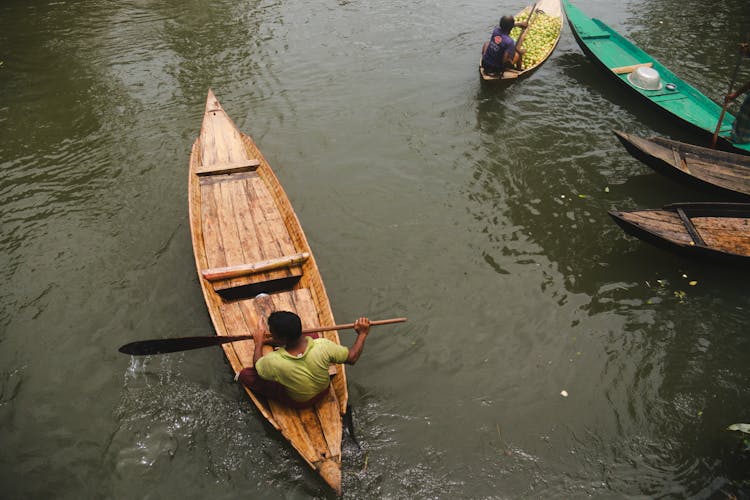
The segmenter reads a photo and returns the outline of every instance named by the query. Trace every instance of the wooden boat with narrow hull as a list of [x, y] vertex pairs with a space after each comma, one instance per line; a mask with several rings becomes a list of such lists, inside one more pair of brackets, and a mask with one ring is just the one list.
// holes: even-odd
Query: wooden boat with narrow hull
[[664, 206], [661, 210], [655, 209], [628, 211], [610, 211], [609, 214], [626, 233], [663, 248], [680, 253], [686, 256], [704, 258], [727, 262], [750, 264], [750, 203], [706, 203], [679, 203]]
[[[703, 135], [709, 141], [713, 136], [722, 114], [722, 107], [680, 78], [648, 54], [598, 19], [589, 18], [567, 0], [562, 0], [564, 10], [575, 39], [584, 53], [620, 86], [639, 98], [643, 104], [666, 114], [685, 126]], [[750, 144], [735, 144], [729, 139], [734, 119], [730, 113], [724, 113], [718, 139], [721, 147], [743, 154], [750, 154]]]
[[[200, 134], [192, 146], [189, 173], [189, 213], [194, 254], [200, 284], [216, 334], [226, 336], [251, 334], [272, 310], [290, 310], [301, 316], [303, 329], [335, 324], [329, 301], [317, 265], [297, 217], [276, 176], [250, 136], [239, 131], [213, 93], [209, 89]], [[341, 495], [341, 459], [342, 417], [347, 407], [348, 395], [344, 365], [331, 366], [331, 386], [327, 397], [310, 409], [292, 409], [247, 390], [248, 395], [261, 414], [297, 451], [334, 491]], [[254, 343], [250, 340], [222, 345], [234, 373], [252, 365]], [[322, 335], [339, 344], [338, 331], [329, 331]]]
[[698, 188], [711, 191], [735, 198], [750, 198], [750, 156], [731, 153], [692, 145], [660, 137], [644, 138], [618, 131], [613, 131], [631, 155], [648, 165], [661, 174]]
[[[536, 8], [536, 12], [542, 12], [552, 17], [560, 18], [560, 29], [554, 42], [546, 53], [540, 58], [536, 64], [519, 70], [515, 69], [507, 69], [501, 74], [491, 74], [486, 72], [482, 65], [482, 59], [480, 56], [479, 71], [482, 81], [498, 85], [508, 85], [516, 81], [529, 76], [535, 71], [551, 56], [558, 44], [562, 30], [562, 10], [560, 0], [541, 0], [535, 4]], [[528, 15], [534, 7], [534, 5], [529, 5], [513, 16], [517, 18], [523, 15]], [[523, 50], [523, 43], [521, 47]]]

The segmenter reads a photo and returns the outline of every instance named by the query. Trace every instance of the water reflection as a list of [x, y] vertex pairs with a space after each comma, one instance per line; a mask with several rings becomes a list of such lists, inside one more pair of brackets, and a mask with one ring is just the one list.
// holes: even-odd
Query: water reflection
[[[612, 206], [660, 205], [671, 201], [708, 199], [706, 195], [675, 184], [658, 176], [629, 156], [609, 132], [613, 128], [668, 135], [688, 140], [693, 137], [665, 119], [651, 115], [625, 94], [618, 92], [593, 64], [574, 50], [557, 54], [547, 69], [553, 76], [525, 81], [525, 98], [519, 89], [501, 92], [480, 91], [477, 100], [477, 124], [483, 138], [481, 160], [476, 162], [473, 182], [467, 189], [475, 217], [484, 223], [490, 264], [497, 273], [518, 272], [509, 262], [535, 262], [546, 277], [540, 291], [555, 298], [559, 308], [574, 319], [560, 334], [581, 336], [582, 331], [592, 331], [593, 336], [577, 344], [590, 351], [601, 344], [607, 355], [600, 366], [578, 367], [601, 379], [608, 407], [599, 409], [605, 420], [569, 426], [572, 453], [582, 454], [586, 473], [571, 472], [569, 477], [590, 481], [590, 491], [632, 491], [632, 481], [640, 482], [642, 493], [658, 496], [666, 494], [690, 495], [701, 490], [709, 494], [740, 489], [746, 477], [741, 471], [748, 460], [725, 430], [728, 420], [739, 418], [748, 395], [730, 389], [742, 378], [743, 314], [749, 305], [742, 292], [746, 276], [716, 265], [682, 259], [624, 236], [605, 213]], [[717, 410], [729, 402], [735, 413], [730, 417]], [[553, 484], [552, 491], [571, 495], [572, 490]], [[709, 487], [703, 477], [715, 477]], [[590, 404], [596, 408], [602, 403], [593, 399]], [[714, 377], [716, 384], [700, 383]], [[507, 249], [517, 242], [515, 254]], [[555, 464], [556, 470], [565, 470], [565, 465]]]
[[[0, 71], [0, 148], [4, 273], [0, 364], [0, 420], [3, 424], [0, 481], [8, 496], [61, 495], [223, 497], [249, 496], [324, 497], [330, 494], [288, 446], [253, 410], [219, 352], [196, 352], [130, 367], [115, 347], [142, 337], [210, 334], [210, 324], [195, 276], [186, 219], [185, 171], [207, 87], [212, 85], [240, 127], [264, 137], [263, 151], [284, 160], [274, 163], [306, 229], [341, 317], [366, 308], [379, 316], [410, 315], [407, 327], [369, 340], [367, 355], [350, 379], [361, 451], [344, 442], [344, 490], [357, 497], [555, 497], [707, 494], [742, 480], [741, 456], [724, 428], [748, 406], [744, 274], [678, 258], [625, 236], [607, 217], [606, 209], [656, 205], [698, 195], [651, 172], [626, 153], [608, 130], [678, 135], [671, 124], [643, 113], [607, 84], [580, 52], [566, 27], [558, 52], [533, 76], [501, 92], [480, 87], [475, 66], [490, 23], [469, 4], [339, 2], [317, 5], [252, 1], [211, 3], [131, 0], [119, 3], [39, 4], [10, 0], [0, 4], [0, 41], [9, 47]], [[593, 14], [648, 41], [661, 34], [656, 20], [665, 2], [589, 2]], [[711, 55], [721, 44], [697, 46], [683, 64], [670, 50], [654, 54], [692, 81], [705, 59], [721, 83], [723, 64]], [[687, 19], [682, 19], [662, 34], [678, 38]], [[716, 31], [706, 29], [701, 39], [716, 40]]]

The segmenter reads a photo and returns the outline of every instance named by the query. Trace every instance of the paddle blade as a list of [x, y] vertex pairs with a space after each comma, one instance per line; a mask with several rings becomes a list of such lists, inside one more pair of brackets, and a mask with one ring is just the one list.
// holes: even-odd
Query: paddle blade
[[245, 336], [217, 336], [185, 337], [169, 339], [157, 339], [133, 342], [124, 345], [119, 348], [119, 352], [130, 355], [145, 355], [162, 354], [208, 347], [236, 341], [252, 339], [251, 335]]

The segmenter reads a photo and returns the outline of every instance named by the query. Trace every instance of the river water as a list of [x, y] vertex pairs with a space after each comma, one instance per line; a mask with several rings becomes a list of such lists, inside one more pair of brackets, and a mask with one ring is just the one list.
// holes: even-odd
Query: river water
[[[504, 91], [480, 87], [477, 70], [480, 48], [500, 14], [518, 11], [523, 5], [476, 0], [392, 2], [268, 0], [35, 2], [4, 0], [0, 8], [0, 250], [3, 285], [0, 313], [0, 490], [3, 498], [331, 498], [330, 492], [251, 406], [219, 350], [211, 349], [134, 360], [116, 352], [119, 345], [139, 339], [213, 334], [196, 276], [188, 226], [187, 175], [190, 146], [198, 133], [207, 89], [212, 88], [238, 126], [252, 135], [277, 173], [299, 216], [323, 274], [337, 320], [409, 316], [408, 324], [374, 329], [359, 363], [348, 371], [357, 445], [344, 440], [344, 491], [347, 498], [568, 498], [599, 497], [718, 498], [749, 493], [750, 459], [741, 434], [725, 430], [732, 423], [750, 423], [748, 272], [677, 257], [626, 236], [608, 217], [607, 209], [655, 208], [669, 202], [711, 200], [709, 196], [664, 179], [628, 155], [610, 129], [698, 141], [611, 86], [576, 44], [566, 23], [558, 50], [538, 72]], [[600, 17], [716, 101], [729, 86], [739, 32], [750, 27], [747, 1], [581, 0], [577, 5], [592, 17]], [[739, 79], [750, 79], [750, 63], [744, 63]]]

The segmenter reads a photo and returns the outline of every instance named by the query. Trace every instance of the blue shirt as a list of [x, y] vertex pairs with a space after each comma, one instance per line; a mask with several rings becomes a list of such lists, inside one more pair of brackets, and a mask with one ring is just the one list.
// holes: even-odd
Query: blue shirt
[[504, 55], [509, 52], [511, 61], [515, 51], [515, 41], [509, 35], [502, 32], [498, 25], [493, 31], [488, 46], [482, 59], [482, 66], [488, 70], [502, 70], [504, 66], [503, 61]]

